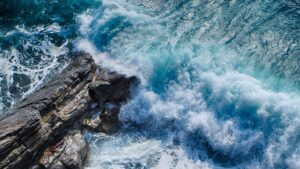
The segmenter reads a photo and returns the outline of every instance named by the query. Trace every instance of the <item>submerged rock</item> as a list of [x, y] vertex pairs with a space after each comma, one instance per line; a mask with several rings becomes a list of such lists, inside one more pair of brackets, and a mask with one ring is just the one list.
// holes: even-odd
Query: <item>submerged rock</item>
[[[127, 100], [130, 95], [131, 88], [138, 83], [137, 77], [127, 77], [96, 66], [91, 56], [85, 53], [76, 53], [73, 60], [68, 67], [67, 67], [51, 81], [35, 92], [27, 97], [13, 108], [7, 111], [0, 119], [0, 168], [22, 169], [34, 166], [31, 168], [56, 168], [60, 169], [67, 168], [77, 169], [82, 168], [84, 158], [88, 150], [87, 144], [83, 137], [80, 133], [86, 125], [82, 125], [83, 119], [89, 119], [91, 116], [91, 103], [98, 102], [97, 110], [103, 112], [96, 116], [99, 122], [94, 122], [94, 128], [98, 128], [99, 130], [110, 134], [117, 131], [119, 124], [117, 117], [121, 103]], [[116, 108], [109, 108], [109, 104], [114, 104]]]

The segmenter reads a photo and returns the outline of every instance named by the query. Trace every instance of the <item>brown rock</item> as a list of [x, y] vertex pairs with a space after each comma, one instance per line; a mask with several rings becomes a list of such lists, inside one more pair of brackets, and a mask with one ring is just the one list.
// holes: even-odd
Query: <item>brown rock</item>
[[[91, 56], [85, 53], [77, 53], [69, 66], [43, 87], [27, 97], [13, 108], [7, 111], [4, 116], [0, 117], [0, 169], [4, 168], [11, 169], [28, 168], [31, 166], [36, 169], [43, 168], [54, 168], [61, 169], [66, 168], [79, 169], [83, 167], [83, 161], [88, 149], [87, 144], [80, 132], [76, 134], [68, 134], [78, 130], [83, 130], [82, 122], [86, 121], [85, 125], [103, 132], [111, 134], [115, 132], [119, 129], [118, 114], [121, 103], [127, 100], [130, 95], [131, 87], [139, 82], [136, 77], [128, 77], [96, 66]], [[91, 103], [98, 102], [98, 110], [102, 112], [100, 116], [96, 116], [96, 119], [85, 118], [90, 116], [93, 111], [90, 111]], [[107, 105], [114, 105], [113, 108]]]
[[[4, 168], [11, 169], [22, 169], [31, 167], [35, 169], [44, 168], [58, 168], [56, 169], [71, 168], [78, 169], [83, 167], [83, 161], [88, 149], [87, 144], [80, 132], [71, 135], [74, 131], [83, 130], [82, 122], [84, 118], [89, 119], [93, 111], [90, 111], [91, 103], [98, 102], [97, 110], [101, 111], [101, 115], [96, 116], [96, 119], [88, 124], [101, 131], [108, 133], [116, 132], [119, 127], [119, 124], [117, 116], [122, 102], [126, 101], [130, 95], [131, 87], [139, 83], [137, 77], [127, 77], [96, 66], [91, 56], [85, 53], [76, 53], [73, 60], [68, 67], [67, 67], [51, 81], [35, 92], [27, 97], [13, 108], [7, 111], [0, 119], [0, 169]], [[114, 105], [113, 108], [108, 105]]]
[[88, 145], [83, 136], [79, 131], [78, 133], [77, 133], [73, 135], [68, 135], [63, 138], [63, 139], [53, 146], [50, 147], [45, 150], [42, 157], [40, 158], [39, 163], [42, 167], [52, 169], [62, 169], [66, 168], [79, 169], [83, 168], [83, 162], [88, 152]]
[[91, 100], [87, 91], [87, 87], [91, 82], [96, 70], [96, 66], [91, 56], [83, 53], [77, 53], [73, 62], [64, 70], [51, 81], [40, 89], [27, 97], [13, 108], [5, 113], [6, 114], [0, 118], [0, 168], [11, 168], [16, 169], [31, 165], [43, 150], [45, 148], [54, 141], [64, 136], [67, 131], [77, 127], [76, 122], [78, 118], [82, 117], [86, 113]]

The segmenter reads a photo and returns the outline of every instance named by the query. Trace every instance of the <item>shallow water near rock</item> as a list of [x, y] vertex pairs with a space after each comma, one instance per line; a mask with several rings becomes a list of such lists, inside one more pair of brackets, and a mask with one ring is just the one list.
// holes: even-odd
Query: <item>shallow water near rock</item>
[[[77, 1], [28, 1], [18, 4], [8, 1], [0, 4], [1, 19], [0, 38], [0, 88], [1, 92], [0, 108], [2, 112], [26, 95], [39, 87], [60, 70], [72, 59], [65, 55], [70, 51], [81, 50], [91, 53], [99, 64], [129, 75], [137, 75], [143, 83], [136, 90], [131, 101], [122, 107], [119, 118], [124, 125], [118, 133], [110, 136], [86, 132], [86, 137], [91, 143], [91, 150], [86, 169], [110, 168], [114, 169], [125, 168], [176, 168], [180, 169], [203, 168], [285, 168], [296, 169], [300, 167], [300, 115], [299, 70], [300, 29], [299, 2], [291, 0], [243, 1], [201, 1], [155, 0], [151, 1], [141, 0], [79, 0]], [[30, 12], [26, 12], [29, 4], [35, 6]], [[15, 13], [7, 13], [7, 9], [16, 9]], [[24, 11], [22, 15], [16, 14], [20, 11]]]

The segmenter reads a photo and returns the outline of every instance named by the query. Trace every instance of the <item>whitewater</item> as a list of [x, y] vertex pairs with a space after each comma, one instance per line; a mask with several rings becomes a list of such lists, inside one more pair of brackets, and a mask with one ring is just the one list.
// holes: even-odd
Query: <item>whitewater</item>
[[300, 69], [300, 2], [291, 0], [248, 0], [242, 1], [234, 0], [99, 0], [58, 1], [54, 2], [31, 0], [17, 4], [11, 3], [8, 8], [16, 8], [20, 11], [33, 5], [31, 13], [20, 15], [13, 13], [6, 17], [1, 17], [0, 40], [0, 112], [3, 112], [25, 96], [35, 90], [61, 70], [72, 59], [67, 54], [71, 51], [84, 51], [90, 53], [98, 64], [128, 75], [137, 75], [141, 80], [141, 84], [134, 92], [131, 100], [121, 108], [119, 119], [123, 125], [122, 129], [112, 136], [96, 133], [85, 133], [85, 137], [91, 144], [91, 149], [85, 169], [127, 169], [131, 168], [158, 169], [184, 169], [209, 168], [213, 169], [228, 168], [238, 169], [285, 168], [300, 169], [300, 95], [299, 91]]

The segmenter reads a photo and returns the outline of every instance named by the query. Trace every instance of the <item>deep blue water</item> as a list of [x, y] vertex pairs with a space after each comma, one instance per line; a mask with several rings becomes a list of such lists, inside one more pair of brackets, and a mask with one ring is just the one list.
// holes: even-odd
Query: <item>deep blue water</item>
[[86, 168], [118, 169], [123, 168], [191, 169], [196, 168], [257, 168], [300, 169], [300, 96], [299, 92], [300, 72], [300, 3], [296, 0], [138, 0], [22, 0], [18, 1], [4, 0], [0, 2], [0, 113], [40, 86], [63, 68], [71, 59], [67, 54], [72, 51], [81, 50], [91, 53], [97, 63], [128, 75], [136, 75], [142, 80], [142, 84], [135, 92], [132, 100], [123, 106], [119, 118], [125, 125], [120, 132], [112, 136], [88, 133], [87, 136], [92, 144], [91, 153]]

